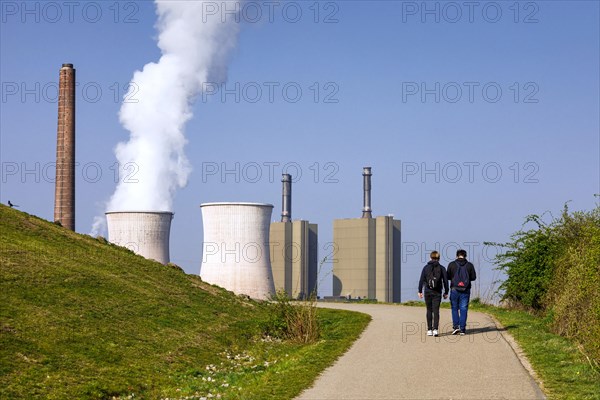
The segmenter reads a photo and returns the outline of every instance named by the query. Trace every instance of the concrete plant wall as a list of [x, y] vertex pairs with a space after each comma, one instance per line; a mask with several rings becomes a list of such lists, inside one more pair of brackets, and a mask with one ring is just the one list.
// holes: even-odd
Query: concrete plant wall
[[334, 220], [334, 230], [333, 239], [335, 247], [333, 270], [334, 277], [333, 296], [346, 296], [366, 298], [375, 298], [375, 285], [374, 281], [375, 273], [375, 219], [369, 218], [359, 218], [355, 219], [348, 219]]
[[358, 298], [376, 299], [383, 302], [400, 302], [401, 260], [400, 221], [396, 220], [389, 216], [381, 217], [334, 220], [334, 236], [335, 250], [333, 272], [333, 295]]
[[271, 222], [270, 233], [273, 277], [276, 290], [284, 290], [290, 298], [305, 298], [309, 296], [317, 289], [318, 259], [318, 224], [312, 224], [304, 220], [298, 220], [291, 222]]
[[308, 243], [308, 222], [303, 220], [292, 221], [292, 237], [293, 242], [291, 255], [292, 261], [292, 298], [304, 298], [307, 296], [308, 284], [308, 256], [309, 252]]
[[292, 222], [273, 222], [270, 226], [270, 234], [271, 256], [272, 269], [275, 289], [277, 291], [284, 290], [291, 298], [292, 294], [292, 258], [290, 255], [290, 249], [292, 246]]
[[309, 249], [308, 260], [308, 287], [307, 292], [310, 296], [314, 292], [318, 292], [319, 255], [318, 252], [318, 224], [308, 223], [308, 245]]

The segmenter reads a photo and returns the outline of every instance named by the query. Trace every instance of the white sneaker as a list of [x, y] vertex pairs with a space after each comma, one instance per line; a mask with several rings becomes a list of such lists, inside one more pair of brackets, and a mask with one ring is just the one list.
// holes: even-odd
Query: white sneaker
[[433, 331], [433, 336], [437, 337], [438, 335], [438, 331], [439, 330], [435, 329]]
[[427, 336], [433, 336], [433, 331], [432, 330], [428, 330], [427, 332]]

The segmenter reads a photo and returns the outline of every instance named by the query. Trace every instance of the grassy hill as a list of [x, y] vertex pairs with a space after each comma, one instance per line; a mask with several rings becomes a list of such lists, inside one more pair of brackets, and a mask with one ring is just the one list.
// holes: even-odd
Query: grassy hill
[[196, 276], [187, 275], [178, 269], [147, 260], [125, 249], [91, 237], [74, 233], [54, 224], [4, 206], [0, 206], [0, 291], [2, 298], [0, 313], [0, 398], [199, 398], [210, 395], [226, 398], [291, 398], [312, 382], [318, 373], [348, 348], [368, 322], [368, 317], [358, 314], [318, 310], [323, 329], [322, 340], [313, 345], [300, 345], [263, 337], [264, 325], [272, 316], [271, 305], [242, 299], [229, 292], [204, 283]]

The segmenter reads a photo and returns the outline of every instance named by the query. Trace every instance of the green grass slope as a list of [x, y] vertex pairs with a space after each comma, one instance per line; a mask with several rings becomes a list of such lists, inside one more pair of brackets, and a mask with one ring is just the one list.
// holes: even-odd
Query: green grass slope
[[[319, 317], [324, 323], [323, 340], [316, 344], [303, 346], [261, 339], [261, 324], [269, 318], [269, 305], [242, 299], [224, 290], [205, 284], [197, 277], [188, 275], [177, 269], [144, 259], [125, 249], [85, 235], [76, 234], [51, 223], [0, 205], [0, 291], [2, 298], [0, 313], [0, 398], [101, 398], [122, 397], [149, 398], [220, 395], [224, 398], [267, 398], [275, 391], [278, 398], [291, 398], [311, 382], [318, 373], [344, 351], [368, 323], [368, 318], [358, 314], [321, 312]], [[290, 380], [292, 389], [286, 389], [284, 378]]]

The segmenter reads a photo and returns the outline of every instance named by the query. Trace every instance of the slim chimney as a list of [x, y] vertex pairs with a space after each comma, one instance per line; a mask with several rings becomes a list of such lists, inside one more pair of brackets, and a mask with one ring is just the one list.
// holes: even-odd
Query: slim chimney
[[362, 218], [372, 218], [371, 199], [371, 178], [372, 174], [371, 171], [371, 167], [363, 167], [363, 188], [364, 192], [363, 199], [363, 203]]
[[56, 167], [55, 192], [54, 220], [61, 223], [62, 227], [75, 231], [75, 70], [72, 64], [63, 64], [60, 70], [59, 75], [58, 117], [57, 140]]
[[291, 214], [292, 206], [291, 200], [292, 192], [292, 178], [290, 174], [282, 174], [283, 189], [282, 192], [282, 207], [281, 222], [291, 222], [291, 218], [292, 218]]

